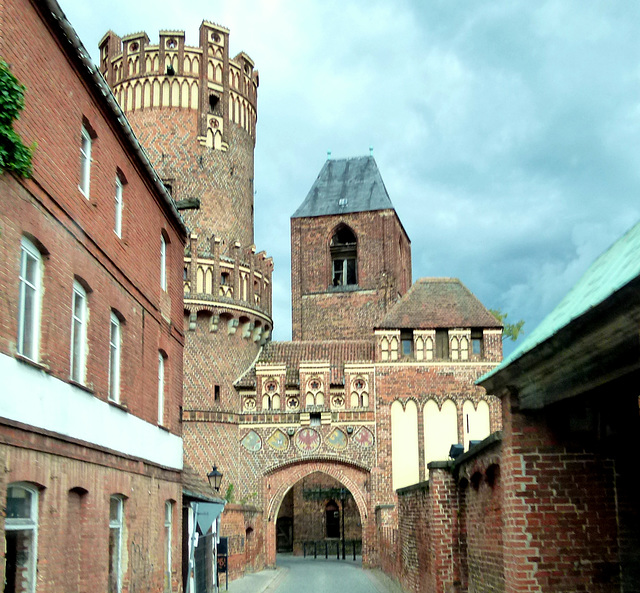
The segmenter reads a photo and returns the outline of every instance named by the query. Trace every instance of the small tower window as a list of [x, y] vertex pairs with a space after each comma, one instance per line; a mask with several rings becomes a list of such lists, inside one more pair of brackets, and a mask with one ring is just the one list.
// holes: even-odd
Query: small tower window
[[449, 359], [449, 343], [448, 330], [444, 329], [436, 329], [436, 359]]
[[330, 248], [332, 263], [332, 286], [340, 286], [357, 285], [357, 243], [355, 235], [349, 227], [345, 226], [340, 226], [331, 239]]
[[401, 341], [402, 353], [403, 357], [411, 357], [413, 354], [413, 330], [401, 330]]
[[210, 94], [209, 97], [209, 108], [211, 112], [213, 112], [218, 104], [220, 99], [218, 95], [214, 94]]
[[483, 352], [483, 333], [481, 329], [473, 329], [471, 332], [471, 336], [472, 354], [482, 356]]

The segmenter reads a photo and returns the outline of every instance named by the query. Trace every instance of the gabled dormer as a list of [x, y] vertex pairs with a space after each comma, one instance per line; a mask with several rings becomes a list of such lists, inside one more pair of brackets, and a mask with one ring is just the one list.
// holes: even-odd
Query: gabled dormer
[[502, 357], [502, 325], [457, 278], [424, 278], [417, 281], [387, 314], [375, 331], [376, 343], [376, 360], [382, 362], [471, 362], [500, 361]]

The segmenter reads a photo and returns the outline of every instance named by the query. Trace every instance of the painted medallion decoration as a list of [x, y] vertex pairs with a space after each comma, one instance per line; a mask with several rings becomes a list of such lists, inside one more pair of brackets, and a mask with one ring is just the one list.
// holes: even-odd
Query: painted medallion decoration
[[304, 428], [298, 432], [295, 438], [295, 442], [296, 446], [300, 451], [309, 453], [317, 450], [320, 445], [321, 441], [319, 433], [313, 429], [309, 428]]
[[251, 452], [256, 452], [261, 450], [262, 446], [262, 442], [260, 436], [256, 432], [252, 430], [242, 439], [241, 443], [244, 448]]
[[287, 400], [287, 409], [292, 410], [296, 410], [300, 407], [299, 400], [297, 397], [289, 397]]
[[244, 401], [244, 409], [247, 411], [254, 411], [256, 408], [256, 402], [255, 398], [250, 397], [246, 397]]
[[289, 440], [286, 435], [282, 431], [278, 429], [271, 435], [267, 441], [267, 444], [273, 449], [277, 451], [282, 452], [287, 450], [289, 446]]
[[374, 442], [374, 437], [371, 431], [367, 427], [362, 427], [355, 436], [354, 439], [357, 444], [364, 448], [369, 448], [373, 446]]
[[337, 450], [344, 450], [347, 446], [348, 442], [346, 434], [342, 430], [335, 428], [330, 434], [327, 439], [327, 443], [333, 448]]

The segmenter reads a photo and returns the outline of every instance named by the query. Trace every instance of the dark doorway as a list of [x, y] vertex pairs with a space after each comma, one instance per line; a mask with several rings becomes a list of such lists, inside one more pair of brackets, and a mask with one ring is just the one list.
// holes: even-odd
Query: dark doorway
[[335, 501], [332, 500], [327, 503], [325, 511], [326, 521], [325, 520], [326, 528], [326, 538], [340, 538], [340, 513], [339, 508]]

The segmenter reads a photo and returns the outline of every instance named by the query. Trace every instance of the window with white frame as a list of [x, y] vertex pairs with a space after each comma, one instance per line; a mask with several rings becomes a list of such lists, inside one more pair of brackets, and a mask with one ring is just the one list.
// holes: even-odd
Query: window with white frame
[[173, 511], [173, 501], [165, 501], [165, 517], [164, 521], [165, 537], [165, 552], [164, 591], [171, 591], [171, 577], [172, 555], [172, 533]]
[[165, 237], [161, 233], [161, 240], [160, 263], [160, 284], [163, 291], [167, 291], [166, 263], [166, 248], [167, 246]]
[[122, 224], [123, 202], [123, 182], [119, 175], [116, 175], [115, 186], [115, 214], [114, 231], [116, 235], [120, 238], [122, 237]]
[[92, 139], [88, 129], [83, 124], [81, 135], [81, 164], [79, 190], [89, 199], [90, 181], [91, 155], [92, 145]]
[[23, 237], [21, 244], [20, 280], [18, 312], [18, 334], [17, 353], [34, 361], [38, 360], [40, 322], [41, 308], [42, 255], [32, 242]]
[[165, 357], [163, 353], [159, 351], [158, 356], [158, 425], [164, 425], [164, 412], [165, 400], [164, 396], [165, 384]]
[[7, 489], [5, 528], [5, 570], [4, 593], [35, 593], [36, 579], [37, 553], [38, 503], [38, 492], [28, 484], [16, 483], [9, 485]]
[[120, 496], [116, 495], [110, 497], [109, 534], [109, 560], [108, 583], [108, 593], [121, 593], [122, 583], [122, 547], [124, 520], [124, 499]]
[[84, 384], [86, 371], [86, 351], [87, 329], [87, 295], [85, 290], [78, 281], [74, 281], [73, 288], [72, 313], [71, 340], [71, 379], [77, 383]]
[[120, 401], [120, 371], [121, 349], [121, 327], [120, 320], [112, 310], [110, 320], [110, 339], [109, 343], [110, 347], [109, 360], [109, 383], [108, 396], [110, 400], [119, 403]]

